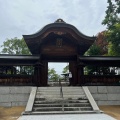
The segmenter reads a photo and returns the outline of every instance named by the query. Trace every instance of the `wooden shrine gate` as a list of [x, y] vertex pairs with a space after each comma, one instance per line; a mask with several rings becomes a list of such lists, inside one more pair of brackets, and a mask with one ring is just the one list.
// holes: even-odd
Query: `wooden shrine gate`
[[72, 80], [71, 84], [74, 85], [76, 85], [80, 83], [80, 76], [83, 72], [83, 69], [80, 67], [78, 67], [79, 61], [79, 56], [82, 56], [88, 49], [93, 43], [96, 38], [94, 37], [90, 37], [86, 36], [80, 32], [73, 26], [64, 22], [62, 19], [58, 19], [55, 23], [49, 24], [44, 27], [41, 30], [34, 34], [30, 35], [23, 35], [25, 41], [28, 47], [33, 55], [39, 55], [40, 57], [39, 61], [42, 65], [43, 63], [43, 67], [40, 66], [38, 62], [38, 65], [36, 64], [35, 72], [36, 80], [38, 86], [45, 86], [47, 85], [48, 73], [48, 62], [69, 62], [69, 71], [73, 72], [72, 73]]
[[[0, 55], [0, 85], [4, 84], [9, 85], [8, 83], [9, 81], [11, 85], [15, 85], [12, 83], [16, 82], [18, 83], [22, 81], [23, 85], [31, 83], [31, 85], [40, 86], [47, 86], [48, 78], [48, 62], [69, 62], [69, 70], [72, 74], [72, 78], [71, 85], [82, 85], [91, 83], [95, 80], [95, 83], [98, 79], [99, 83], [102, 80], [100, 80], [102, 76], [99, 77], [95, 76], [90, 77], [84, 75], [84, 67], [88, 65], [92, 65], [97, 67], [104, 66], [111, 67], [109, 66], [119, 67], [120, 57], [114, 57], [98, 56], [94, 57], [88, 56], [84, 56], [84, 54], [94, 42], [96, 38], [97, 37], [90, 37], [83, 34], [75, 27], [72, 25], [65, 23], [62, 19], [58, 19], [58, 20], [51, 24], [44, 26], [41, 30], [34, 34], [30, 35], [23, 35], [25, 41], [32, 55]], [[15, 72], [14, 71], [17, 67], [17, 66], [22, 67], [20, 66], [25, 66], [24, 69], [28, 66], [32, 67], [33, 71], [31, 75], [29, 74], [24, 75], [20, 74], [20, 75]], [[7, 72], [6, 66], [11, 69], [11, 71], [12, 75], [4, 75], [2, 68], [6, 69]], [[116, 77], [112, 76], [114, 77], [103, 76], [105, 82], [107, 79], [111, 84], [110, 78], [116, 79], [117, 77], [117, 82], [119, 82], [119, 76]], [[11, 68], [15, 68], [13, 70]], [[95, 78], [94, 80], [92, 78]]]

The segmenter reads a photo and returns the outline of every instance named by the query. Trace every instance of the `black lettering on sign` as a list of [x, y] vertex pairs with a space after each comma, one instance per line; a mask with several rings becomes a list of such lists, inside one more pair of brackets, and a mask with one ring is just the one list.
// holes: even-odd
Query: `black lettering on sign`
[[63, 39], [59, 38], [56, 40], [56, 46], [58, 47], [62, 47], [62, 40]]

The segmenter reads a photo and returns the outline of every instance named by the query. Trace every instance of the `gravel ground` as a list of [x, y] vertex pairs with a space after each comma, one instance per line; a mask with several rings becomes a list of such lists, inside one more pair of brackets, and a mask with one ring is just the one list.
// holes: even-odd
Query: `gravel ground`
[[0, 107], [0, 120], [17, 120], [21, 114], [25, 109], [25, 107]]
[[[17, 120], [21, 114], [25, 109], [25, 107], [21, 107], [23, 106], [19, 107], [0, 107], [0, 120]], [[113, 117], [118, 120], [120, 120], [120, 106], [99, 106], [99, 108], [103, 111], [105, 111], [103, 112]]]
[[103, 112], [104, 110], [104, 113], [109, 115], [113, 117], [118, 120], [120, 120], [120, 105], [118, 106], [99, 106], [99, 107]]

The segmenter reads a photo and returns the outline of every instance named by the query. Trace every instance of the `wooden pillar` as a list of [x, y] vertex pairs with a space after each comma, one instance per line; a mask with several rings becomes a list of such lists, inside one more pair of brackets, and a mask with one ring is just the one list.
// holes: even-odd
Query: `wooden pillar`
[[40, 65], [38, 64], [37, 63], [34, 67], [34, 81], [33, 81], [35, 85], [39, 87], [41, 85], [40, 80]]
[[34, 81], [35, 85], [39, 87], [40, 86], [47, 86], [48, 78], [48, 62], [42, 62], [43, 66], [39, 65], [41, 64], [36, 64], [34, 67]]
[[77, 69], [77, 62], [75, 61], [76, 62], [73, 61], [71, 62], [69, 62], [69, 70], [72, 74], [71, 86], [72, 85], [74, 86], [78, 84], [78, 80]]
[[80, 86], [83, 82], [84, 69], [83, 71], [84, 65], [83, 67], [82, 65], [78, 67], [78, 83]]
[[43, 66], [44, 67], [41, 67], [40, 71], [41, 77], [40, 75], [41, 81], [41, 86], [47, 86], [48, 80], [48, 62], [44, 61], [42, 62]]

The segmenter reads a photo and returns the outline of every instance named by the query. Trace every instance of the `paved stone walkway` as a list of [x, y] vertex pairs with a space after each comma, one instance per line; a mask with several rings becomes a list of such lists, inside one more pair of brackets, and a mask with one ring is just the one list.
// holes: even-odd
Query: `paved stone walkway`
[[68, 114], [64, 115], [26, 115], [22, 116], [17, 120], [115, 120], [115, 119], [105, 114], [75, 114], [69, 115], [71, 114]]

